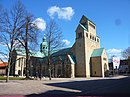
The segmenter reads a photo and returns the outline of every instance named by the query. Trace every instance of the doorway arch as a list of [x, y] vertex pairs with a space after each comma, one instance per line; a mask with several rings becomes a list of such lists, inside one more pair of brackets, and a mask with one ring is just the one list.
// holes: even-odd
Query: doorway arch
[[104, 76], [107, 77], [108, 75], [107, 64], [105, 62], [104, 67]]

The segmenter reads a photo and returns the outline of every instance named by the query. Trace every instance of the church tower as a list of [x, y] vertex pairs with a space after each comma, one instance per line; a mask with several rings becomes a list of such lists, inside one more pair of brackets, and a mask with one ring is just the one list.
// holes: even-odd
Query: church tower
[[76, 64], [75, 69], [75, 73], [77, 77], [85, 77], [89, 78], [90, 76], [90, 58], [92, 53], [94, 49], [99, 48], [100, 48], [100, 39], [96, 34], [96, 26], [93, 22], [83, 15], [75, 32], [76, 32], [76, 37], [75, 48]]
[[47, 54], [48, 50], [48, 45], [46, 39], [46, 37], [43, 37], [43, 40], [41, 44], [40, 45], [40, 52], [46, 54]]

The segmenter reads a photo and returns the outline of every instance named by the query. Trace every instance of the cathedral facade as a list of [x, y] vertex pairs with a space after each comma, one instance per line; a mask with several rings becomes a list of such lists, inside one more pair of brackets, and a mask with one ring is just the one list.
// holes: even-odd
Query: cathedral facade
[[[90, 76], [94, 76], [103, 77], [107, 76], [107, 72], [109, 69], [108, 62], [108, 58], [105, 49], [100, 47], [100, 38], [96, 33], [96, 24], [93, 23], [93, 22], [83, 15], [77, 27], [75, 32], [76, 36], [75, 42], [73, 46], [72, 47], [54, 51], [51, 55], [52, 59], [51, 57], [52, 70], [51, 68], [52, 73], [52, 77], [85, 77], [89, 78]], [[40, 46], [40, 52], [36, 52], [35, 54], [31, 55], [30, 56], [30, 74], [33, 76], [35, 76], [37, 72], [43, 75], [44, 76], [49, 76], [48, 67], [46, 59], [47, 58], [46, 55], [48, 48], [46, 39], [44, 36], [43, 41]], [[18, 60], [20, 61], [15, 63], [13, 66], [12, 71], [15, 71], [11, 74], [18, 74], [19, 72], [19, 75], [24, 76], [24, 68], [26, 68], [25, 65], [19, 65], [21, 64], [25, 64], [25, 61]], [[26, 56], [17, 50], [15, 52], [16, 57], [15, 58], [17, 59], [21, 57], [21, 56]], [[24, 57], [23, 58], [22, 60], [26, 58]]]

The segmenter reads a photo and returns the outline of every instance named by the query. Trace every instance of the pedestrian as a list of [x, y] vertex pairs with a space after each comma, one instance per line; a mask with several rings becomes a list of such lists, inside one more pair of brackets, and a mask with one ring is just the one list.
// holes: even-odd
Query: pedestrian
[[39, 78], [41, 81], [42, 76], [41, 72], [40, 74], [39, 72]]
[[37, 81], [38, 73], [38, 72], [36, 72], [36, 79]]

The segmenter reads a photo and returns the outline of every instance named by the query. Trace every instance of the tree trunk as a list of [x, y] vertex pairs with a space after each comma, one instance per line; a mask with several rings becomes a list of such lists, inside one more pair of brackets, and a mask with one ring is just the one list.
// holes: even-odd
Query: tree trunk
[[26, 79], [30, 78], [29, 77], [29, 70], [28, 57], [28, 53], [26, 53]]
[[8, 64], [7, 73], [6, 82], [10, 81], [9, 80], [9, 76], [10, 70], [10, 63]]
[[51, 62], [50, 57], [50, 51], [48, 54], [48, 60], [49, 72], [49, 80], [51, 80], [51, 67], [50, 60]]
[[26, 37], [25, 44], [26, 56], [26, 79], [29, 79], [29, 65], [28, 62], [29, 64], [28, 59], [28, 52], [29, 54], [28, 49], [28, 25], [29, 21], [27, 21], [26, 26]]
[[12, 55], [11, 57], [11, 53], [9, 53], [9, 57], [8, 64], [7, 73], [6, 82], [10, 81], [9, 80], [10, 69], [11, 59]]

